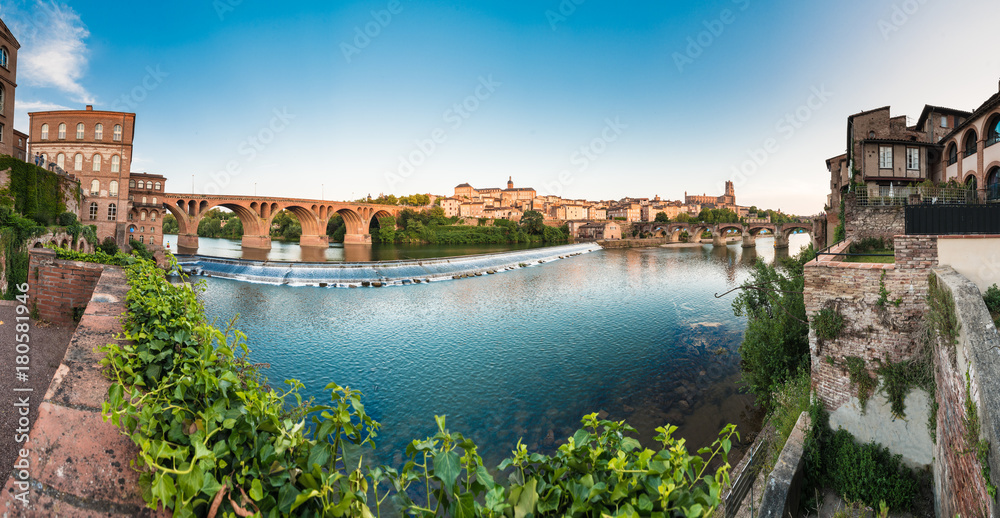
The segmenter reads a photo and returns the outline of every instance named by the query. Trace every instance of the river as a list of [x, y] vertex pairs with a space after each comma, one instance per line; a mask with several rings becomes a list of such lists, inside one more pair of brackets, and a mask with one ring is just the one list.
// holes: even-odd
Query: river
[[[330, 381], [363, 391], [367, 411], [382, 424], [377, 441], [376, 462], [401, 467], [406, 443], [435, 434], [434, 415], [447, 415], [448, 427], [475, 440], [487, 466], [499, 464], [521, 438], [531, 450], [549, 452], [579, 427], [580, 418], [591, 411], [634, 425], [643, 444], [655, 448], [654, 429], [667, 423], [676, 425], [692, 451], [711, 443], [725, 424], [736, 423], [743, 438], [738, 453], [759, 429], [761, 418], [750, 397], [739, 390], [739, 345], [746, 321], [732, 314], [732, 296], [714, 297], [744, 282], [755, 259], [774, 260], [773, 241], [762, 238], [755, 249], [744, 250], [738, 245], [606, 250], [535, 266], [469, 279], [378, 289], [345, 289], [264, 285], [209, 277], [203, 299], [208, 315], [228, 319], [240, 314], [239, 327], [248, 334], [252, 361], [271, 364], [266, 373], [274, 386], [288, 378], [300, 379], [320, 404], [329, 398], [321, 389]], [[791, 251], [808, 244], [808, 235], [791, 237]]]

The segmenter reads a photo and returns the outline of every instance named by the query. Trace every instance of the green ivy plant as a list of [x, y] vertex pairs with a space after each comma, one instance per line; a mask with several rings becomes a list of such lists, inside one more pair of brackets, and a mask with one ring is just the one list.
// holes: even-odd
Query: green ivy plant
[[839, 337], [844, 327], [844, 318], [835, 307], [828, 307], [821, 310], [811, 318], [811, 326], [816, 332], [817, 337], [823, 340], [834, 340]]

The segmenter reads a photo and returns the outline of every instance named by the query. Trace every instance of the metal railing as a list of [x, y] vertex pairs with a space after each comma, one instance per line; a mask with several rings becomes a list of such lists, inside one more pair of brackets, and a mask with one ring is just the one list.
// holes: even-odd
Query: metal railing
[[[764, 457], [768, 450], [766, 447], [770, 441], [764, 440], [760, 440], [751, 452], [749, 461], [733, 482], [732, 489], [725, 500], [725, 518], [732, 518], [736, 516], [745, 497], [752, 492], [757, 478], [758, 473], [764, 462]], [[751, 517], [754, 516], [753, 501], [753, 495], [751, 494]]]
[[992, 199], [983, 193], [972, 189], [958, 188], [949, 188], [914, 186], [910, 187], [896, 187], [880, 186], [877, 194], [866, 189], [861, 189], [852, 193], [855, 199], [855, 206], [903, 206], [917, 204], [943, 204], [947, 205], [964, 204], [980, 204]]

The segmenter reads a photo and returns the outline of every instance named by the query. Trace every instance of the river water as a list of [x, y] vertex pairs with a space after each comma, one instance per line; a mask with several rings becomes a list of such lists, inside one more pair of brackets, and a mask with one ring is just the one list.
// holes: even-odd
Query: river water
[[[581, 416], [593, 412], [634, 425], [643, 444], [656, 449], [654, 428], [670, 423], [676, 425], [692, 451], [711, 443], [725, 424], [736, 423], [743, 438], [739, 451], [759, 429], [761, 419], [750, 396], [740, 391], [738, 348], [746, 320], [734, 316], [731, 307], [734, 296], [714, 297], [744, 282], [755, 259], [774, 260], [773, 241], [760, 238], [756, 249], [744, 250], [738, 245], [608, 250], [483, 277], [378, 289], [343, 289], [265, 285], [209, 277], [203, 298], [208, 315], [225, 319], [240, 315], [239, 327], [248, 334], [252, 361], [271, 364], [266, 373], [274, 386], [289, 378], [299, 379], [319, 404], [329, 400], [321, 389], [330, 381], [363, 391], [367, 411], [383, 425], [377, 440], [376, 462], [401, 467], [406, 443], [435, 434], [434, 415], [446, 415], [449, 428], [475, 440], [487, 466], [495, 466], [513, 450], [519, 438], [533, 451], [550, 452], [579, 427]], [[791, 251], [808, 244], [808, 235], [791, 237]]]

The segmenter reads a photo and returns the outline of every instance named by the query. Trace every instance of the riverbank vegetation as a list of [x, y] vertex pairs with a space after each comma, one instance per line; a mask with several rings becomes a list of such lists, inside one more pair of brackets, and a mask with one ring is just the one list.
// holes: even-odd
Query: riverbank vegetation
[[398, 514], [421, 516], [518, 517], [552, 515], [681, 515], [693, 518], [711, 516], [721, 502], [722, 489], [728, 482], [728, 456], [736, 428], [727, 425], [712, 446], [690, 454], [683, 441], [673, 438], [676, 426], [659, 427], [657, 450], [645, 449], [632, 437], [636, 431], [622, 422], [599, 420], [595, 413], [583, 417], [583, 426], [551, 455], [530, 452], [522, 443], [497, 467], [484, 466], [473, 441], [448, 429], [444, 416], [436, 417], [438, 433], [406, 447], [403, 467], [370, 467], [353, 454], [348, 462], [346, 448], [361, 454], [374, 447], [380, 425], [367, 414], [360, 392], [332, 383], [326, 386], [331, 399], [323, 404], [303, 400], [299, 381], [289, 380], [286, 388], [271, 387], [261, 366], [251, 363], [245, 337], [232, 321], [220, 329], [207, 319], [196, 294], [200, 284], [171, 284], [152, 262], [120, 253], [109, 260], [124, 265], [129, 285], [121, 341], [104, 347], [102, 365], [112, 381], [102, 412], [140, 449], [136, 461], [143, 497], [151, 507], [162, 505], [178, 516], [377, 516]]

